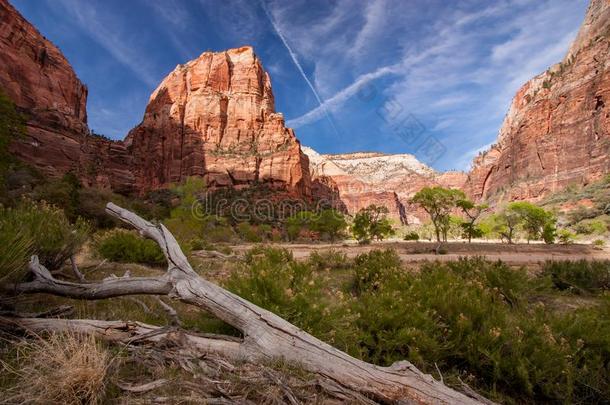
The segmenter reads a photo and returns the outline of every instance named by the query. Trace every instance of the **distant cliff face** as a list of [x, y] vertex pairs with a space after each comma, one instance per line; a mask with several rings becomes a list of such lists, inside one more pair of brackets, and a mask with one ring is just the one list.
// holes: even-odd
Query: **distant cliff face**
[[517, 93], [500, 131], [497, 144], [475, 159], [465, 187], [467, 192], [477, 199], [490, 201], [494, 203], [515, 200], [538, 200], [571, 184], [586, 184], [599, 179], [610, 170], [610, 0], [592, 0], [584, 22], [577, 37], [564, 60], [525, 84]]
[[417, 207], [409, 205], [409, 201], [416, 192], [427, 186], [435, 186], [439, 185], [452, 188], [461, 188], [466, 178], [466, 174], [459, 172], [438, 173], [417, 160], [414, 156], [407, 154], [388, 155], [379, 153], [358, 153], [327, 155], [321, 155], [310, 148], [304, 148], [305, 153], [309, 156], [311, 173], [314, 184], [322, 179], [327, 182], [332, 182], [336, 187], [337, 191], [336, 195], [351, 214], [371, 204], [384, 205], [389, 209], [391, 218], [404, 223], [417, 223], [427, 220], [427, 214]]
[[260, 183], [297, 192], [302, 195], [309, 195], [311, 187], [307, 160], [293, 131], [285, 127], [283, 116], [275, 111], [270, 79], [250, 46], [221, 52], [206, 52], [196, 59], [178, 67], [165, 78], [151, 96], [142, 123], [131, 131], [126, 140], [134, 159], [134, 169], [138, 189], [145, 190], [157, 188], [193, 175], [203, 176], [211, 188], [226, 187], [238, 188]]
[[68, 171], [74, 171], [85, 183], [111, 187], [120, 190], [130, 190], [133, 184], [133, 177], [127, 167], [128, 158], [126, 149], [119, 143], [89, 136], [86, 111], [87, 89], [80, 81], [68, 62], [56, 46], [47, 40], [5, 0], [0, 0], [0, 82], [0, 86], [15, 103], [17, 107], [27, 118], [27, 137], [12, 145], [13, 152], [19, 158], [37, 167], [47, 174], [53, 176], [60, 175]]

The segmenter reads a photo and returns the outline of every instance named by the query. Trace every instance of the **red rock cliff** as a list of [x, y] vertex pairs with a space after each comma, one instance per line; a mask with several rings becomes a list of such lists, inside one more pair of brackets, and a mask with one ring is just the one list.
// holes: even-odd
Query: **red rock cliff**
[[599, 179], [610, 170], [610, 0], [591, 0], [583, 26], [564, 60], [524, 85], [518, 92], [505, 119], [496, 145], [475, 159], [465, 188], [473, 197], [495, 203], [514, 200], [538, 200], [571, 184], [585, 184]]
[[130, 132], [126, 141], [134, 157], [134, 168], [138, 189], [145, 190], [157, 188], [193, 175], [203, 176], [210, 187], [241, 187], [261, 183], [306, 195], [310, 195], [310, 182], [307, 157], [303, 153], [292, 129], [285, 128], [283, 116], [275, 111], [270, 79], [250, 46], [221, 52], [206, 52], [196, 59], [178, 67], [165, 78], [151, 96], [142, 123]]
[[48, 175], [57, 176], [73, 170], [85, 183], [111, 187], [129, 192], [133, 184], [133, 177], [128, 168], [129, 159], [126, 148], [120, 143], [89, 136], [86, 111], [87, 89], [78, 78], [69, 63], [57, 47], [44, 37], [5, 0], [0, 0], [0, 80], [0, 86], [27, 117], [27, 137], [12, 145], [12, 150], [18, 158], [37, 167]]

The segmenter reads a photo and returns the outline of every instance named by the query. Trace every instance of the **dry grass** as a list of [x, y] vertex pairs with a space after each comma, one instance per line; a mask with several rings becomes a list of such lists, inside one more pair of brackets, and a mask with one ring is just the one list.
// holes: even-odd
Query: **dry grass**
[[15, 375], [17, 382], [4, 396], [0, 403], [19, 403], [42, 404], [56, 403], [69, 404], [98, 404], [103, 400], [106, 384], [106, 377], [113, 358], [109, 351], [102, 346], [92, 335], [80, 335], [72, 333], [56, 333], [44, 338], [40, 337], [19, 342], [16, 349], [16, 360], [12, 366], [2, 361], [2, 368], [6, 371]]

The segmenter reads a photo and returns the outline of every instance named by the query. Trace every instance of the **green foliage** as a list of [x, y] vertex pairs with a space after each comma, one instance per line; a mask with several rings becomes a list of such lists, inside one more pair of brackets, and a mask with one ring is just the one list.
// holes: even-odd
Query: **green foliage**
[[343, 214], [336, 210], [332, 209], [325, 209], [314, 216], [314, 220], [311, 226], [312, 230], [319, 233], [332, 241], [334, 241], [341, 236], [343, 232], [347, 227], [347, 223]]
[[[437, 365], [446, 375], [465, 371], [470, 374], [472, 383], [493, 397], [500, 398], [507, 393], [518, 402], [557, 401], [577, 402], [601, 400], [610, 393], [607, 381], [610, 342], [607, 338], [610, 327], [607, 316], [590, 330], [588, 326], [594, 313], [601, 317], [602, 310], [589, 310], [586, 315], [580, 313], [568, 314], [569, 320], [553, 315], [539, 306], [528, 303], [541, 286], [539, 279], [530, 280], [523, 269], [514, 270], [503, 264], [486, 262], [480, 259], [465, 259], [445, 264], [432, 263], [423, 267], [420, 273], [401, 271], [391, 266], [373, 267], [368, 278], [355, 271], [354, 279], [375, 280], [362, 284], [357, 297], [352, 303], [352, 311], [357, 314], [358, 344], [353, 350], [358, 356], [382, 365], [389, 365], [398, 360], [407, 359], [426, 372], [435, 372]], [[566, 334], [565, 329], [570, 321], [577, 325]]]
[[570, 244], [574, 243], [576, 236], [577, 235], [568, 229], [561, 229], [557, 232], [557, 236], [561, 244]]
[[456, 206], [461, 209], [467, 220], [460, 224], [464, 238], [468, 239], [469, 243], [472, 241], [472, 238], [478, 238], [483, 236], [484, 232], [481, 228], [476, 225], [476, 221], [480, 218], [479, 217], [490, 207], [486, 204], [477, 205], [473, 202], [465, 198], [457, 201]]
[[33, 239], [29, 233], [21, 229], [21, 224], [9, 219], [14, 211], [5, 209], [0, 206], [0, 284], [9, 281], [16, 281], [21, 278], [26, 272], [26, 266], [33, 247]]
[[556, 218], [548, 211], [529, 202], [522, 201], [518, 202], [514, 202], [508, 205], [507, 211], [514, 213], [517, 217], [527, 236], [527, 241], [534, 240], [543, 239], [548, 243], [552, 243], [554, 237]]
[[284, 227], [289, 240], [294, 241], [305, 231], [315, 232], [324, 238], [333, 241], [342, 236], [344, 231], [347, 227], [347, 223], [343, 214], [337, 210], [331, 209], [325, 209], [318, 213], [314, 213], [309, 211], [301, 211], [291, 216], [284, 221]]
[[465, 195], [461, 190], [453, 189], [449, 189], [438, 186], [436, 187], [424, 187], [411, 199], [411, 203], [418, 205], [428, 213], [435, 228], [436, 238], [439, 243], [442, 235], [443, 240], [447, 241], [447, 235], [450, 225], [450, 214], [460, 201], [466, 201]]
[[406, 241], [419, 241], [420, 237], [418, 233], [414, 231], [412, 231], [406, 233], [403, 239]]
[[367, 243], [374, 239], [382, 240], [386, 237], [394, 234], [394, 231], [389, 220], [387, 219], [388, 209], [384, 206], [369, 205], [369, 207], [362, 209], [355, 215], [352, 226], [352, 235], [361, 243]]
[[610, 290], [610, 261], [592, 261], [583, 260], [579, 261], [547, 262], [543, 269], [543, 274], [550, 276], [555, 287], [560, 290], [570, 290], [579, 293], [598, 293], [604, 291]]
[[161, 265], [165, 263], [165, 259], [161, 250], [157, 244], [151, 240], [141, 238], [136, 232], [123, 229], [112, 229], [94, 237], [94, 248], [97, 254], [103, 258], [114, 262], [137, 263], [152, 265]]
[[226, 285], [229, 290], [252, 302], [281, 316], [285, 319], [298, 325], [306, 331], [339, 347], [345, 347], [347, 339], [342, 337], [343, 332], [349, 330], [350, 317], [338, 306], [331, 307], [322, 289], [327, 280], [306, 263], [296, 262], [288, 250], [259, 246], [246, 253], [246, 265], [232, 273]]
[[597, 239], [592, 242], [592, 243], [594, 247], [598, 249], [602, 249], [605, 247], [606, 243], [606, 241], [602, 239]]
[[[244, 266], [231, 275], [228, 285], [232, 291], [284, 317], [324, 340], [364, 360], [385, 366], [406, 358], [427, 373], [436, 373], [437, 365], [448, 382], [460, 376], [477, 389], [500, 402], [519, 403], [601, 403], [610, 393], [607, 377], [610, 363], [610, 297], [600, 294], [603, 304], [589, 308], [554, 313], [537, 300], [543, 294], [551, 294], [551, 278], [547, 272], [533, 278], [523, 269], [513, 269], [502, 263], [491, 263], [479, 258], [463, 259], [456, 262], [425, 264], [418, 273], [404, 269], [394, 250], [374, 250], [349, 261], [341, 252], [318, 252], [305, 262], [296, 262], [289, 251], [260, 246], [246, 253]], [[329, 291], [327, 275], [339, 269], [349, 270], [350, 277], [344, 291]], [[607, 264], [597, 264], [599, 271], [608, 268]]]
[[586, 235], [604, 235], [608, 230], [608, 225], [605, 220], [599, 219], [586, 219], [574, 224], [573, 228], [577, 234]]
[[348, 259], [346, 254], [339, 251], [337, 251], [330, 249], [332, 250], [320, 251], [313, 251], [308, 258], [308, 262], [315, 271], [344, 269], [349, 267], [351, 263]]
[[38, 255], [40, 262], [50, 270], [55, 270], [61, 267], [66, 260], [77, 252], [88, 238], [91, 229], [87, 222], [79, 218], [72, 225], [61, 209], [43, 202], [36, 203], [29, 200], [22, 200], [17, 207], [5, 209], [2, 214], [3, 227], [8, 227], [14, 229], [20, 229], [24, 237], [32, 242], [32, 254]]
[[242, 222], [237, 225], [237, 232], [241, 239], [247, 242], [255, 243], [259, 243], [263, 241], [263, 235], [256, 226], [254, 226], [246, 222]]

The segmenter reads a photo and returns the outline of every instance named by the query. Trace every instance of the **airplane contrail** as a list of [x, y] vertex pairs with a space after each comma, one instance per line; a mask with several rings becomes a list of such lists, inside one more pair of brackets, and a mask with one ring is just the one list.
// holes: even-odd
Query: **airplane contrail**
[[327, 110], [324, 103], [313, 85], [305, 73], [298, 59], [296, 54], [289, 45], [280, 27], [277, 25], [264, 0], [261, 0], [260, 3], [266, 15], [278, 36], [287, 50], [293, 62], [303, 78], [311, 90], [329, 122], [335, 131], [339, 136], [339, 132]]

